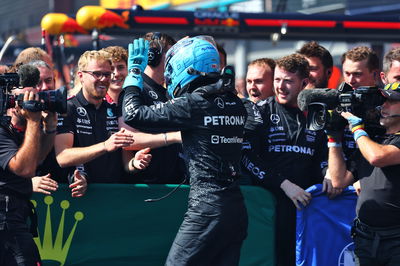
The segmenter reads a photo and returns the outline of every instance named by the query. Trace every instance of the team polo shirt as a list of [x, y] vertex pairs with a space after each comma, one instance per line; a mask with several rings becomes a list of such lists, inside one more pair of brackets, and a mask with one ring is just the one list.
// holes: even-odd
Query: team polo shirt
[[[86, 147], [106, 141], [112, 134], [118, 131], [118, 110], [116, 104], [111, 104], [104, 100], [98, 109], [86, 100], [81, 89], [78, 94], [67, 101], [67, 115], [64, 117], [59, 116], [58, 126], [57, 130], [58, 134], [71, 133], [74, 135], [74, 140], [73, 147]], [[83, 165], [78, 165], [77, 167], [82, 167], [87, 174], [89, 183], [115, 183], [120, 182], [121, 175], [123, 171], [122, 157], [121, 150], [119, 149], [116, 151], [106, 153], [98, 157]]]

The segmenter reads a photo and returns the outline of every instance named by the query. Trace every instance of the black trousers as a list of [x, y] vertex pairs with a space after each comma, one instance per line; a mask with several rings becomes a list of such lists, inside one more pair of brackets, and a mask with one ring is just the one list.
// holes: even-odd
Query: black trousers
[[205, 201], [189, 200], [189, 207], [186, 213], [182, 224], [172, 245], [165, 265], [170, 266], [203, 266], [207, 265], [224, 266], [234, 266], [239, 264], [241, 246], [247, 235], [248, 218], [243, 198], [238, 187], [232, 191], [226, 191], [219, 195], [205, 196], [203, 198], [214, 198], [210, 201]]
[[41, 264], [39, 252], [36, 245], [33, 240], [33, 236], [27, 224], [27, 220], [31, 213], [31, 206], [28, 200], [19, 198], [14, 196], [0, 194], [0, 265], [5, 266], [37, 266]]
[[275, 257], [276, 261], [275, 265], [280, 266], [289, 266], [296, 265], [296, 208], [292, 201], [285, 195], [280, 195], [280, 194], [276, 196], [276, 202], [275, 233]]
[[356, 265], [363, 266], [396, 266], [400, 265], [400, 227], [394, 228], [381, 228], [371, 227], [356, 219], [352, 229], [352, 235], [354, 240], [355, 248], [354, 252], [356, 257], [355, 259]]
[[40, 265], [40, 258], [38, 250], [36, 245], [33, 240], [32, 235], [29, 231], [14, 231], [4, 230], [0, 232], [0, 265], [5, 266], [36, 266]]

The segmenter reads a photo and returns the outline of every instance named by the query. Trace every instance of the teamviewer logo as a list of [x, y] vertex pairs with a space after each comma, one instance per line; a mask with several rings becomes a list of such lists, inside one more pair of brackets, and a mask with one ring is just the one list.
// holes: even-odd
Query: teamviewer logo
[[220, 140], [219, 142], [220, 139], [218, 135], [212, 135], [211, 138], [211, 143], [214, 144], [219, 144]]

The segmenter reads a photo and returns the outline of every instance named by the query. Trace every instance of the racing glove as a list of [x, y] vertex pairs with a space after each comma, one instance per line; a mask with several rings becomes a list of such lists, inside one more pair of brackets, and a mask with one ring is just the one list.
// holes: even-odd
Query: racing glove
[[143, 90], [143, 81], [142, 74], [146, 67], [148, 62], [148, 58], [149, 42], [143, 39], [144, 38], [134, 39], [133, 43], [130, 43], [128, 47], [128, 75], [125, 79], [123, 87], [124, 89], [129, 86], [136, 86]]

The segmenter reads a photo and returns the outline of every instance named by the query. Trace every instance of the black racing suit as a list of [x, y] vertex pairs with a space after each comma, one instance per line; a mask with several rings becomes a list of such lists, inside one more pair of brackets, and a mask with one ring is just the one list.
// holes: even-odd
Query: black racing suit
[[[358, 161], [356, 158], [358, 178], [360, 178], [361, 190], [357, 203], [357, 218], [353, 227], [353, 234], [355, 245], [355, 254], [360, 265], [400, 265], [400, 168], [400, 164], [383, 167], [374, 167], [368, 176], [362, 171], [367, 162], [360, 152], [358, 152]], [[400, 132], [396, 134], [387, 135], [383, 141], [383, 145], [392, 145], [400, 149]]]
[[[137, 172], [132, 176], [130, 175], [127, 181], [129, 183], [164, 184], [174, 184], [181, 183], [184, 179], [186, 174], [184, 167], [184, 163], [180, 156], [182, 148], [181, 144], [172, 144], [164, 147], [156, 148], [151, 150], [152, 157], [151, 162], [147, 168]], [[156, 105], [168, 101], [167, 96], [167, 91], [164, 87], [157, 83], [144, 73], [142, 73], [143, 79], [143, 88], [141, 92], [143, 101], [146, 106]]]
[[254, 183], [267, 189], [273, 193], [276, 198], [276, 215], [275, 226], [276, 238], [275, 251], [277, 264], [282, 266], [295, 265], [296, 233], [296, 207], [280, 187], [281, 183], [286, 179], [305, 189], [314, 184], [322, 182], [322, 169], [326, 164], [327, 147], [326, 142], [326, 135], [321, 131], [311, 131], [306, 129], [306, 119], [303, 113], [297, 108], [293, 108], [277, 103], [274, 96], [260, 102], [256, 105], [248, 101], [244, 102], [250, 118], [246, 124], [242, 156], [242, 169], [251, 175]]
[[[0, 265], [37, 266], [40, 261], [40, 256], [36, 245], [33, 240], [32, 232], [29, 228], [27, 222], [29, 216], [31, 216], [33, 207], [30, 202], [30, 198], [32, 194], [32, 180], [29, 178], [20, 177], [9, 171], [8, 166], [10, 160], [14, 157], [23, 141], [23, 134], [13, 129], [6, 129], [0, 126], [0, 219]], [[33, 223], [34, 228], [30, 228], [37, 230]]]
[[127, 124], [143, 131], [159, 132], [172, 131], [181, 131], [183, 150], [186, 164], [190, 178], [190, 186], [188, 208], [181, 226], [172, 246], [167, 259], [166, 265], [238, 265], [241, 246], [247, 234], [247, 213], [237, 179], [244, 125], [246, 118], [246, 112], [239, 98], [230, 92], [211, 95], [205, 95], [194, 92], [161, 104], [149, 107], [143, 105], [143, 100], [139, 88], [135, 87], [127, 87], [125, 93], [123, 109], [123, 116]]

